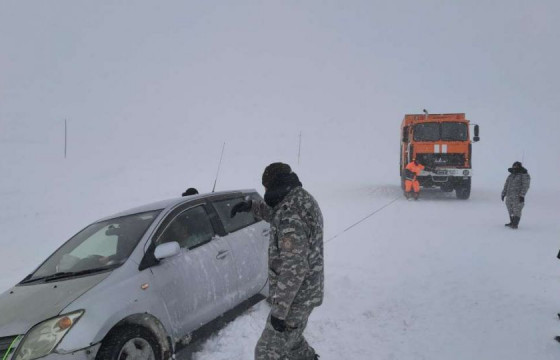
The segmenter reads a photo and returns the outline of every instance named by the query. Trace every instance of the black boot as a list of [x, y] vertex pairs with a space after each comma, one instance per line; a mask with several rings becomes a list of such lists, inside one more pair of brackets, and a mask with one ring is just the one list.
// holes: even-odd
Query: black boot
[[414, 200], [418, 200], [419, 194], [418, 192], [414, 192], [413, 196], [414, 198]]
[[512, 225], [513, 221], [513, 216], [510, 215], [510, 222], [506, 224], [505, 225], [505, 226], [510, 227]]
[[518, 216], [513, 216], [512, 223], [510, 227], [510, 228], [514, 229], [518, 229], [518, 225], [520, 220], [520, 217]]

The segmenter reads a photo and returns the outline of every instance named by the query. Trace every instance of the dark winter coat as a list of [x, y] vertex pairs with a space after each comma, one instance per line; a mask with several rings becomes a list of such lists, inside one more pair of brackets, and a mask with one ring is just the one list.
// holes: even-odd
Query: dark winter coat
[[523, 166], [519, 168], [510, 168], [509, 170], [511, 174], [507, 177], [502, 193], [502, 197], [506, 197], [512, 200], [514, 199], [517, 201], [520, 197], [524, 197], [528, 191], [530, 186], [530, 182], [531, 178], [528, 172]]
[[300, 185], [289, 191], [275, 207], [268, 206], [265, 202], [254, 201], [252, 207], [253, 213], [259, 218], [269, 222], [271, 226], [269, 249], [269, 274], [270, 294], [272, 305], [272, 315], [280, 319], [286, 319], [293, 304], [305, 308], [311, 308], [321, 305], [323, 298], [324, 269], [323, 256], [323, 219], [319, 206], [313, 197], [305, 190]]

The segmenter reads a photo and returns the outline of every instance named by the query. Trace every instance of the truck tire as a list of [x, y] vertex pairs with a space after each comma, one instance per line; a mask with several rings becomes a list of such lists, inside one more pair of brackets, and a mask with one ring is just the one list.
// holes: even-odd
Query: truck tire
[[402, 177], [403, 161], [403, 151], [402, 144], [399, 149], [399, 156], [400, 160], [399, 169], [399, 176]]
[[442, 192], [452, 192], [454, 189], [452, 183], [448, 182], [441, 185], [440, 188]]
[[102, 342], [102, 345], [96, 356], [96, 360], [120, 360], [141, 358], [153, 360], [163, 360], [161, 347], [155, 336], [150, 331], [143, 327], [139, 326], [122, 326], [111, 331]]
[[469, 199], [471, 191], [471, 179], [469, 179], [461, 182], [456, 188], [456, 198], [464, 200]]

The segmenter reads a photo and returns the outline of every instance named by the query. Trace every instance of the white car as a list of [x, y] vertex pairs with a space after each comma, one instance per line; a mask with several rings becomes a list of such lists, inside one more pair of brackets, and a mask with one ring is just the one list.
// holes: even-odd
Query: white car
[[194, 332], [240, 304], [263, 299], [267, 294], [268, 267], [267, 260], [269, 225], [256, 219], [251, 213], [240, 213], [231, 219], [231, 208], [246, 197], [261, 198], [253, 189], [183, 197], [142, 206], [100, 220], [88, 226], [67, 241], [30, 275], [0, 296], [0, 360], [65, 359], [171, 359], [180, 344], [188, 343]]

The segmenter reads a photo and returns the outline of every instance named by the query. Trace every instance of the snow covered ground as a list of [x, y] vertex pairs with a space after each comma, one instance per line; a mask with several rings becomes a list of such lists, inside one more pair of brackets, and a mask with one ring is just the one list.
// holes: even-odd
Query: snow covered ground
[[[560, 332], [560, 262], [555, 258], [560, 244], [558, 165], [560, 122], [558, 54], [557, 41], [560, 25], [555, 16], [560, 9], [558, 0], [498, 0], [486, 2], [442, 2], [438, 0], [264, 2], [260, 1], [210, 2], [179, 1], [89, 2], [58, 0], [46, 2], [1, 1], [0, 9], [0, 292], [22, 279], [65, 240], [96, 219], [146, 203], [176, 196], [193, 185], [203, 192], [211, 191], [223, 142], [227, 145], [216, 189], [262, 188], [259, 181], [264, 167], [275, 160], [291, 163], [307, 189], [318, 198], [325, 216], [326, 295], [324, 305], [313, 312], [306, 335], [324, 359], [444, 360], [453, 359], [559, 359], [560, 345], [551, 339]], [[481, 141], [473, 145], [473, 193], [470, 201], [457, 201], [453, 195], [426, 191], [419, 202], [403, 200], [399, 188], [397, 149], [400, 122], [405, 113], [420, 113], [424, 107], [432, 113], [465, 112], [468, 118], [481, 126]], [[262, 302], [205, 342], [195, 359], [250, 360], [268, 310]], [[504, 228], [507, 215], [499, 194], [509, 165], [520, 159], [531, 173], [532, 181], [519, 231]], [[68, 157], [64, 159], [64, 119], [68, 119]], [[377, 210], [375, 215], [344, 231]]]
[[[325, 216], [326, 295], [324, 304], [313, 312], [306, 335], [324, 359], [554, 359], [560, 356], [560, 346], [552, 338], [560, 332], [560, 322], [555, 315], [560, 309], [560, 262], [555, 258], [560, 244], [557, 200], [560, 193], [536, 187], [530, 189], [520, 229], [516, 231], [505, 228], [506, 210], [499, 198], [501, 188], [497, 186], [477, 186], [475, 177], [472, 198], [467, 201], [459, 201], [452, 195], [433, 190], [424, 191], [419, 201], [405, 201], [397, 182], [369, 181], [327, 182], [321, 177], [314, 176], [301, 167], [302, 182], [317, 197]], [[139, 183], [127, 183], [135, 174], [125, 166], [103, 165], [100, 169], [90, 170], [86, 162], [56, 160], [35, 152], [51, 161], [33, 161], [32, 166], [16, 156], [12, 169], [2, 181], [3, 206], [0, 218], [2, 253], [0, 291], [5, 290], [27, 274], [65, 239], [95, 219], [119, 210], [173, 195], [184, 189], [158, 189], [151, 177], [139, 178]], [[206, 341], [194, 356], [196, 360], [243, 360], [252, 358], [252, 351], [263, 327], [268, 310], [266, 303], [260, 303]], [[138, 190], [144, 182], [149, 183], [144, 193], [129, 190], [128, 185]], [[4, 143], [4, 150], [13, 149], [13, 144]], [[58, 175], [48, 177], [42, 172], [54, 173]]]
[[[437, 191], [426, 191], [417, 203], [400, 198], [400, 189], [394, 185], [372, 184], [365, 186], [323, 189], [316, 192], [326, 216], [326, 293], [324, 305], [312, 314], [306, 336], [324, 359], [556, 359], [560, 354], [560, 346], [552, 338], [560, 332], [560, 320], [555, 316], [560, 309], [560, 264], [556, 257], [560, 242], [558, 235], [560, 228], [555, 202], [559, 194], [530, 193], [520, 229], [515, 232], [503, 226], [507, 215], [499, 197], [499, 189], [476, 188], [470, 201], [462, 201]], [[198, 360], [250, 359], [267, 314], [268, 306], [262, 302], [205, 343], [203, 350], [194, 357]], [[398, 200], [346, 232], [345, 228], [396, 198]]]

